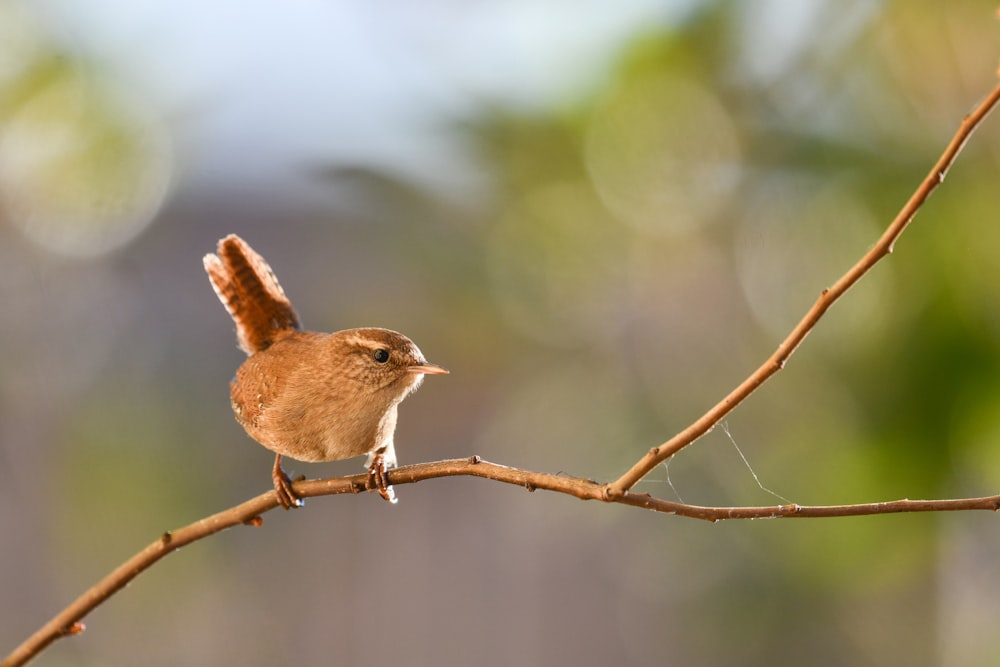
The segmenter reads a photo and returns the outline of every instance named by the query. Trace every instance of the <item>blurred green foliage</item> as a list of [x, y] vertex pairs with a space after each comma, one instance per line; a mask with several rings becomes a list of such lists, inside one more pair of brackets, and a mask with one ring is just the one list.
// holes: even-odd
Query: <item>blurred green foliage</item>
[[[683, 20], [637, 33], [587, 94], [530, 110], [486, 100], [449, 127], [489, 185], [474, 194], [433, 192], [360, 164], [333, 171], [331, 187], [352, 206], [327, 208], [242, 192], [204, 201], [179, 193], [148, 230], [122, 249], [71, 262], [3, 214], [0, 225], [3, 362], [0, 373], [1, 528], [17, 545], [0, 551], [0, 641], [11, 646], [94, 578], [159, 533], [267, 488], [267, 453], [246, 440], [229, 416], [224, 385], [239, 362], [228, 323], [196, 261], [223, 233], [240, 232], [269, 259], [308, 326], [319, 330], [371, 324], [402, 329], [454, 374], [429, 384], [403, 407], [398, 439], [402, 463], [476, 453], [500, 463], [608, 480], [710, 407], [765, 359], [818, 295], [869, 248], [934, 162], [965, 112], [994, 84], [999, 30], [992, 2], [920, 3], [815, 3], [808, 23], [791, 28], [781, 20], [794, 3], [697, 3]], [[702, 524], [460, 480], [443, 480], [399, 489], [402, 503], [390, 511], [368, 497], [311, 502], [307, 511], [267, 518], [263, 530], [230, 535], [186, 549], [182, 566], [167, 562], [103, 608], [91, 632], [52, 648], [54, 664], [220, 662], [371, 661], [374, 645], [413, 664], [589, 664], [979, 665], [996, 663], [1000, 648], [988, 620], [996, 613], [995, 517], [963, 515]], [[798, 504], [822, 504], [992, 494], [1000, 477], [1000, 287], [997, 278], [1000, 124], [992, 117], [973, 139], [947, 180], [882, 263], [831, 310], [782, 371], [726, 420], [731, 439], [718, 428], [640, 484], [637, 490], [697, 504], [744, 505], [780, 502], [755, 481], [740, 451], [766, 488]], [[112, 192], [162, 176], [166, 158], [127, 141], [143, 135], [102, 104], [83, 111], [67, 103], [67, 127], [85, 117], [100, 126], [96, 165], [117, 165], [99, 177], [84, 161], [62, 163], [85, 190], [117, 177]], [[28, 69], [0, 81], [0, 113], [5, 119], [59, 81], [77, 81], [86, 68], [42, 44]], [[356, 472], [351, 463], [296, 470], [311, 475]]]

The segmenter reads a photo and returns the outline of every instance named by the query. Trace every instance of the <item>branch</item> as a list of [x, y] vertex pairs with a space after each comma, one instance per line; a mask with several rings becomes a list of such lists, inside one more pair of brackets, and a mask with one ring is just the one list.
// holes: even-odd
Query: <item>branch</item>
[[[433, 478], [457, 476], [474, 476], [522, 487], [530, 491], [541, 489], [565, 494], [584, 500], [600, 500], [713, 522], [730, 519], [830, 517], [894, 513], [1000, 509], [1000, 496], [946, 500], [898, 500], [890, 502], [827, 506], [809, 506], [793, 504], [755, 507], [706, 507], [668, 501], [645, 494], [628, 494], [610, 499], [600, 483], [589, 479], [523, 470], [484, 461], [477, 456], [466, 459], [456, 459], [405, 466], [389, 471], [389, 483], [396, 485], [414, 483]], [[279, 506], [275, 491], [270, 491], [242, 503], [173, 531], [168, 531], [120, 565], [35, 632], [0, 663], [0, 667], [16, 667], [25, 664], [58, 638], [81, 633], [85, 628], [81, 619], [165, 556], [182, 547], [234, 526], [247, 525], [258, 527], [263, 524], [262, 514]], [[343, 477], [296, 481], [293, 490], [302, 498], [371, 491], [367, 473]]]
[[934, 166], [874, 246], [831, 287], [822, 291], [818, 299], [770, 357], [755, 371], [718, 403], [690, 425], [662, 444], [651, 449], [618, 479], [604, 488], [609, 500], [614, 500], [628, 493], [631, 488], [657, 466], [705, 434], [774, 374], [783, 368], [786, 362], [830, 307], [880, 260], [892, 252], [895, 242], [930, 195], [944, 179], [947, 172], [973, 132], [1000, 101], [999, 83], [976, 108], [964, 118], [952, 139]]
[[[939, 185], [969, 137], [1000, 100], [1000, 84], [963, 121], [943, 154], [877, 243], [831, 287], [825, 291], [768, 360], [714, 407], [667, 442], [651, 450], [615, 482], [604, 485], [589, 479], [526, 471], [483, 461], [476, 457], [413, 465], [391, 470], [388, 479], [393, 484], [407, 484], [438, 477], [475, 476], [524, 487], [530, 491], [544, 489], [584, 499], [611, 502], [710, 521], [729, 519], [854, 516], [891, 513], [999, 509], [1000, 496], [946, 500], [898, 500], [890, 502], [831, 506], [804, 506], [795, 504], [755, 507], [703, 507], [669, 501], [628, 491], [656, 466], [703, 435], [781, 368], [826, 311], [884, 256], [892, 252], [893, 244], [931, 193]], [[78, 634], [85, 629], [81, 619], [152, 565], [176, 549], [236, 525], [261, 526], [261, 515], [279, 505], [275, 493], [270, 491], [234, 507], [166, 533], [123, 563], [39, 629], [1, 662], [0, 667], [13, 667], [25, 664], [59, 637]], [[367, 474], [294, 483], [294, 490], [302, 497], [356, 493], [369, 490]]]

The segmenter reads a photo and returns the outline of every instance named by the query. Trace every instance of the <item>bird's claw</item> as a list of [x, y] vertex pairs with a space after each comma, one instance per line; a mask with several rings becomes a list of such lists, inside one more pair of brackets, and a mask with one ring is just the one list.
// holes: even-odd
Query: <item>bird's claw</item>
[[272, 473], [272, 477], [278, 502], [286, 511], [294, 507], [303, 507], [304, 501], [292, 490], [292, 483], [288, 476], [281, 467], [281, 458], [279, 454], [276, 458]]
[[383, 454], [376, 454], [368, 470], [369, 474], [369, 487], [373, 486], [378, 492], [383, 499], [393, 504], [397, 502], [393, 487], [389, 484], [387, 473], [388, 469], [385, 458]]

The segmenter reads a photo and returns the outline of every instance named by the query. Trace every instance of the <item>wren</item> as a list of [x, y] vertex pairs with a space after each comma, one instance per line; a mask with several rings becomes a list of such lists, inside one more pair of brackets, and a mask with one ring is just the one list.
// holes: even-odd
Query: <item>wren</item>
[[397, 465], [394, 441], [398, 404], [419, 387], [425, 375], [449, 373], [445, 368], [428, 362], [415, 344], [403, 334], [383, 328], [355, 328], [327, 334], [301, 330], [298, 316], [267, 262], [238, 236], [232, 234], [219, 241], [216, 253], [204, 256], [204, 265], [214, 290], [235, 323], [239, 347], [248, 355], [230, 384], [231, 404], [237, 420], [253, 439], [276, 454], [272, 477], [278, 501], [286, 510], [302, 504], [281, 464], [283, 455], [304, 462], [332, 461], [366, 455], [371, 485], [389, 502], [397, 502], [386, 472]]

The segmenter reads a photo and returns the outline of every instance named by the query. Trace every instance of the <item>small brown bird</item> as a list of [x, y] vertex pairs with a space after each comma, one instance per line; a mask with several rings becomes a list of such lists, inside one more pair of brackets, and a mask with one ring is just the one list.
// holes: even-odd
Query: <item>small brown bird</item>
[[445, 368], [428, 362], [412, 340], [397, 332], [380, 328], [357, 328], [325, 334], [300, 330], [298, 317], [267, 262], [239, 237], [231, 234], [218, 242], [217, 253], [204, 256], [204, 265], [214, 289], [235, 323], [239, 347], [249, 355], [230, 384], [232, 405], [237, 420], [254, 440], [276, 453], [272, 476], [278, 500], [285, 509], [302, 505], [281, 465], [282, 456], [308, 462], [340, 460], [367, 454], [366, 466], [377, 490], [388, 501], [397, 502], [385, 472], [398, 464], [393, 441], [399, 403], [419, 387], [425, 374], [448, 374]]

